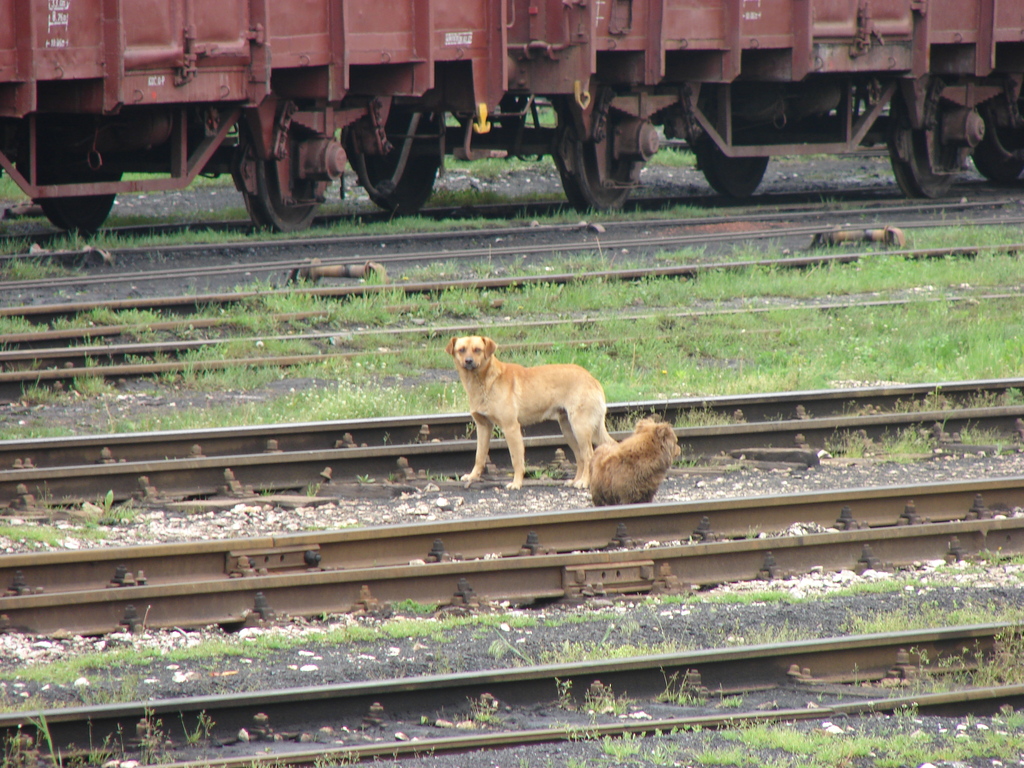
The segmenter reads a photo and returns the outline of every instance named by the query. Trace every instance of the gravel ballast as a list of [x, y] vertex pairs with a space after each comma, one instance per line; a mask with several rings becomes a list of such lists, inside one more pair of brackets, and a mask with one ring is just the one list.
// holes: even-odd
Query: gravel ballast
[[[972, 615], [977, 623], [1021, 611], [1023, 566], [1008, 564], [988, 566], [937, 561], [894, 573], [817, 573], [781, 581], [725, 585], [700, 592], [682, 603], [641, 600], [597, 601], [578, 607], [519, 608], [501, 604], [482, 608], [483, 621], [437, 633], [432, 618], [384, 614], [285, 620], [279, 625], [226, 633], [217, 628], [163, 630], [103, 637], [0, 635], [0, 699], [10, 709], [29, 701], [34, 706], [64, 706], [125, 696], [145, 700], [489, 669], [558, 660], [559, 648], [633, 648], [639, 653], [665, 648], [702, 649], [851, 634], [863, 619], [891, 614], [933, 617]], [[588, 493], [545, 483], [510, 492], [501, 487], [443, 489], [432, 486], [391, 498], [322, 501], [286, 508], [258, 499], [212, 513], [153, 508], [140, 514], [134, 522], [110, 526], [104, 545], [229, 538], [316, 529], [479, 517], [590, 507]], [[743, 468], [672, 474], [661, 487], [655, 501], [711, 499], [1012, 476], [1024, 472], [1024, 455], [944, 457], [912, 462], [824, 460], [823, 465], [802, 471]], [[700, 751], [730, 746], [724, 735], [686, 733], [611, 745], [578, 741], [518, 749], [512, 753], [405, 760], [401, 765], [464, 766], [604, 765], [610, 760], [607, 750], [636, 749], [628, 765], [694, 765]], [[933, 745], [936, 766], [995, 765], [991, 762], [943, 762], [938, 756], [952, 753], [944, 745], [990, 734], [977, 728], [1007, 728], [999, 719], [972, 718], [967, 726], [957, 718], [918, 718], [911, 715], [851, 718], [847, 721], [797, 724], [793, 727], [817, 739], [823, 733], [855, 745], [862, 738], [894, 738], [903, 733]], [[138, 659], [115, 667], [102, 663], [82, 669], [74, 681], [38, 678], [26, 670], [86, 655], [131, 649]], [[350, 627], [378, 628], [401, 617], [423, 629], [367, 642], [322, 642], [323, 635]], [[419, 725], [385, 720], [380, 732], [340, 735], [340, 741], [418, 737]], [[503, 712], [506, 726], [566, 723], [566, 712], [551, 708], [529, 714]], [[71, 549], [97, 545], [80, 534], [81, 523], [65, 522], [60, 547]], [[230, 654], [184, 659], [173, 654], [211, 642], [235, 649]], [[43, 548], [24, 541], [0, 539], [5, 553]], [[780, 600], [725, 602], [750, 593], [779, 593]], [[246, 655], [246, 649], [265, 645], [269, 635], [288, 647]], [[886, 592], [850, 594], [857, 585], [887, 585]], [[651, 716], [640, 701], [624, 717]], [[871, 757], [850, 764], [872, 766]]]

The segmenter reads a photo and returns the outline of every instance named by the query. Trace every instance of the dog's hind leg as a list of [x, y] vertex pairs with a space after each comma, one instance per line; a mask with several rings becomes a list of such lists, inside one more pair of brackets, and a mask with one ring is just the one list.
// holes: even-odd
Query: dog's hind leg
[[592, 433], [585, 419], [577, 415], [573, 419], [566, 413], [560, 412], [558, 416], [558, 422], [564, 437], [573, 453], [576, 465], [576, 476], [566, 484], [578, 488], [589, 488], [590, 474], [590, 465], [593, 453]]

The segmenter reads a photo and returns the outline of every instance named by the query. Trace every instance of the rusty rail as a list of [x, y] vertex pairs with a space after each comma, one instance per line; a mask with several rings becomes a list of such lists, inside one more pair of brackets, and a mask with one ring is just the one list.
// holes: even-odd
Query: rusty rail
[[[12, 458], [12, 468], [0, 471], [0, 505], [24, 513], [104, 498], [155, 501], [216, 496], [241, 499], [260, 493], [294, 490], [334, 496], [333, 486], [365, 475], [400, 484], [435, 478], [457, 478], [472, 464], [476, 440], [456, 437], [461, 420], [464, 435], [468, 419], [456, 414], [435, 421], [436, 430], [419, 418], [390, 420], [393, 431], [381, 432], [382, 422], [365, 425], [374, 434], [387, 434], [387, 443], [361, 445], [338, 421], [312, 427], [302, 443], [290, 451], [284, 432], [295, 438], [295, 429], [272, 425], [257, 439], [252, 428], [239, 431], [237, 439], [228, 429], [203, 432], [213, 440], [213, 450], [238, 449], [248, 452], [207, 455], [212, 450], [198, 441], [199, 433], [153, 433], [131, 440], [112, 437], [62, 440], [20, 441], [3, 449]], [[817, 453], [839, 434], [861, 432], [867, 441], [915, 428], [932, 433], [938, 450], [993, 452], [1019, 446], [1024, 428], [1024, 406], [1015, 406], [746, 423], [676, 428], [684, 457], [703, 458], [725, 454], [802, 462], [806, 466], [818, 463]], [[526, 438], [527, 460], [530, 467], [565, 471], [564, 437], [535, 432]], [[623, 414], [662, 412], [671, 422], [696, 404], [692, 401], [676, 403], [628, 403], [621, 406]], [[969, 427], [1003, 434], [1003, 446], [963, 446], [953, 436]], [[503, 440], [494, 440], [490, 456], [498, 473], [507, 473], [508, 457]], [[37, 466], [58, 455], [57, 446], [66, 446], [65, 456], [78, 458], [82, 464]]]
[[[424, 604], [455, 605], [485, 600], [585, 599], [588, 595], [685, 591], [696, 585], [788, 576], [819, 566], [830, 570], [883, 570], [928, 560], [957, 560], [989, 550], [1007, 556], [1024, 552], [1024, 517], [1001, 516], [1024, 505], [1024, 477], [1009, 480], [895, 489], [880, 488], [834, 493], [612, 508], [438, 524], [345, 530], [326, 534], [62, 553], [3, 556], [0, 569], [9, 596], [0, 597], [0, 611], [11, 629], [43, 633], [61, 630], [90, 634], [150, 626], [240, 625], [281, 614], [316, 615], [411, 599]], [[795, 521], [847, 529], [803, 536], [729, 540], [752, 532], [782, 530]], [[999, 516], [987, 504], [1006, 509]]]
[[[161, 720], [166, 730], [161, 733], [177, 754], [197, 761], [173, 766], [307, 765], [333, 759], [345, 764], [364, 759], [617, 735], [667, 732], [684, 727], [729, 728], [748, 722], [767, 722], [884, 712], [912, 706], [922, 712], [959, 706], [970, 711], [994, 711], [1004, 702], [1020, 702], [1024, 687], [1019, 685], [941, 693], [898, 691], [865, 696], [864, 682], [925, 676], [959, 668], [963, 658], [992, 658], [999, 638], [1020, 630], [1011, 624], [990, 624], [880, 634], [533, 667], [489, 670], [452, 675], [358, 682], [330, 686], [0, 714], [0, 733], [7, 744], [16, 745], [21, 735], [34, 735], [54, 753], [77, 754], [74, 744], [125, 744], [124, 734], [146, 733], [137, 726]], [[686, 681], [697, 699], [742, 694], [745, 700], [780, 687], [797, 687], [818, 702], [814, 709], [706, 713], [678, 712], [667, 706], [661, 719], [625, 724], [607, 719], [540, 731], [501, 729], [455, 738], [439, 738], [432, 724], [441, 713], [470, 713], [471, 703], [487, 696], [508, 706], [527, 707], [563, 701], [578, 707], [597, 684], [612, 695], [654, 703], [673, 680]], [[188, 735], [203, 716], [216, 723], [212, 734], [217, 743], [236, 746], [229, 757], [188, 746]], [[301, 745], [302, 733], [309, 737], [325, 726], [347, 736], [341, 746], [318, 744], [314, 752]], [[362, 733], [369, 725], [399, 723], [407, 740], [388, 738], [368, 745]], [[236, 736], [243, 727], [252, 731], [250, 744], [240, 744]]]

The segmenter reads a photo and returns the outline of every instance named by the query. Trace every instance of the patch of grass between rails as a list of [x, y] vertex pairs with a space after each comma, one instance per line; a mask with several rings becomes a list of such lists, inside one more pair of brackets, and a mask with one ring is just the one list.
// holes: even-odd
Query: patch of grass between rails
[[[398, 235], [423, 232], [449, 233], [455, 230], [471, 231], [496, 227], [495, 220], [467, 218], [455, 222], [424, 217], [405, 217], [386, 222], [366, 222], [356, 213], [354, 218], [341, 220], [329, 225], [315, 226], [300, 233], [283, 233], [226, 231], [204, 228], [201, 221], [182, 231], [167, 233], [124, 235], [102, 229], [88, 241], [92, 246], [105, 250], [200, 244], [217, 245], [221, 244], [291, 240], [298, 236], [314, 244], [317, 239], [346, 236], [372, 237], [376, 235]], [[71, 236], [58, 236], [48, 247], [54, 251], [80, 250], [85, 242]], [[16, 240], [0, 245], [0, 253], [26, 253], [28, 246], [27, 240]], [[579, 221], [579, 215], [566, 213], [542, 218], [542, 223], [569, 224]], [[217, 211], [215, 218], [247, 219], [244, 211]], [[130, 221], [121, 222], [116, 216], [108, 221], [108, 227], [131, 223], [146, 223], [134, 218]], [[320, 213], [330, 212], [323, 208]]]
[[49, 525], [15, 525], [0, 525], [0, 542], [6, 540], [24, 545], [32, 549], [32, 544], [42, 544], [47, 549], [60, 549], [66, 546], [69, 539], [83, 539], [95, 542], [102, 542], [107, 536], [106, 532], [101, 528], [91, 524], [82, 526], [66, 527], [56, 527]]
[[[390, 642], [406, 639], [443, 642], [449, 633], [460, 628], [490, 632], [503, 625], [517, 630], [536, 626], [537, 618], [524, 614], [489, 614], [477, 616], [398, 617], [382, 622], [376, 621], [366, 624], [348, 620], [321, 630], [309, 629], [300, 636], [266, 633], [243, 638], [233, 635], [201, 639], [184, 647], [169, 650], [148, 646], [144, 643], [130, 643], [130, 647], [109, 647], [109, 642], [96, 640], [97, 650], [68, 659], [22, 666], [17, 669], [0, 672], [0, 681], [32, 681], [67, 686], [81, 677], [116, 680], [141, 678], [147, 667], [154, 663], [196, 663], [214, 668], [221, 666], [238, 657], [257, 659], [276, 652], [304, 648], [370, 645], [381, 641]], [[106, 693], [92, 692], [94, 703], [126, 701], [140, 694], [137, 689], [127, 690], [120, 684], [113, 689], [107, 684]], [[0, 694], [0, 710], [10, 710]], [[450, 663], [440, 658], [437, 663], [443, 665]], [[448, 672], [457, 671], [449, 666]]]
[[[316, 343], [278, 340], [238, 351], [248, 357], [334, 351], [355, 354], [285, 371], [237, 367], [221, 372], [193, 370], [157, 379], [168, 387], [249, 391], [282, 379], [301, 378], [338, 382], [337, 387], [305, 388], [308, 399], [297, 403], [291, 393], [260, 404], [261, 422], [381, 416], [464, 410], [463, 398], [441, 338], [432, 338], [413, 321], [460, 323], [453, 333], [474, 329], [496, 337], [504, 360], [526, 364], [574, 362], [589, 368], [603, 382], [609, 401], [651, 399], [699, 394], [743, 394], [762, 391], [827, 388], [836, 379], [862, 381], [930, 381], [1018, 375], [1024, 298], [993, 302], [914, 301], [900, 306], [832, 308], [773, 306], [825, 289], [835, 296], [883, 298], [894, 293], [940, 297], [964, 292], [962, 285], [1015, 286], [1021, 266], [1020, 256], [983, 255], [973, 259], [939, 259], [922, 262], [882, 258], [797, 272], [758, 268], [706, 273], [693, 280], [648, 279], [627, 283], [592, 279], [564, 285], [537, 284], [506, 292], [447, 291], [441, 296], [407, 295], [396, 289], [342, 301], [322, 301], [300, 293], [243, 300], [237, 306], [208, 308], [199, 314], [256, 336], [287, 335], [298, 330], [330, 330], [330, 337]], [[246, 409], [212, 409], [187, 416], [187, 425], [165, 415], [160, 425], [112, 416], [112, 431], [230, 425], [237, 415], [254, 416]], [[81, 325], [132, 322], [142, 336], [154, 315], [105, 312], [82, 318]], [[274, 321], [274, 313], [292, 311], [324, 312], [323, 317]], [[208, 330], [187, 327], [159, 338], [202, 338]], [[192, 361], [225, 359], [225, 349], [189, 353]], [[34, 425], [8, 425], [5, 437], [26, 437]], [[558, 321], [555, 325], [537, 326], [521, 322], [526, 317]], [[30, 388], [26, 402], [44, 402], [48, 396]], [[718, 314], [679, 316], [682, 311], [718, 310]], [[96, 395], [111, 396], [109, 388], [97, 386]]]
[[[698, 594], [684, 596], [651, 598], [638, 602], [634, 611], [623, 615], [616, 607], [543, 617], [520, 611], [464, 616], [431, 613], [431, 606], [404, 605], [401, 614], [385, 621], [324, 617], [325, 626], [306, 625], [300, 634], [268, 632], [250, 636], [197, 634], [183, 647], [168, 649], [147, 644], [145, 636], [111, 645], [99, 639], [96, 651], [56, 662], [24, 664], [0, 673], [0, 681], [45, 683], [66, 686], [83, 676], [94, 683], [86, 695], [92, 704], [128, 700], [140, 694], [138, 682], [147, 677], [146, 668], [155, 663], [177, 663], [214, 671], [232, 667], [237, 659], [257, 660], [278, 652], [321, 647], [345, 648], [353, 655], [404, 640], [426, 645], [450, 643], [457, 633], [469, 633], [482, 640], [492, 639], [491, 655], [511, 666], [550, 663], [575, 662], [662, 653], [682, 653], [693, 649], [680, 639], [674, 638], [664, 625], [666, 613], [690, 604], [727, 605], [732, 598]], [[864, 634], [1005, 621], [1019, 623], [1024, 619], [1024, 610], [994, 602], [968, 604], [952, 609], [918, 598], [914, 580], [887, 579], [887, 588], [904, 596], [892, 609], [850, 619], [837, 634]], [[760, 630], [749, 627], [741, 631], [723, 614], [713, 625], [720, 636], [717, 647], [764, 644], [819, 638], [820, 629], [797, 630], [784, 621], [767, 624]], [[565, 642], [549, 648], [518, 644], [515, 640], [534, 634], [541, 623], [548, 628], [583, 623], [604, 626], [600, 639], [585, 643]], [[745, 596], [751, 601], [826, 605], [833, 599], [879, 589], [877, 583], [840, 590], [818, 598], [781, 597], [768, 591]], [[432, 672], [442, 673], [464, 671], [458, 663], [437, 654]], [[24, 709], [25, 702], [0, 696], [0, 710]]]
[[595, 758], [574, 758], [567, 764], [573, 768], [594, 768], [610, 764], [660, 767], [683, 766], [746, 768], [848, 768], [855, 765], [876, 768], [937, 764], [968, 765], [1015, 763], [1024, 744], [1021, 732], [1024, 717], [1007, 706], [991, 719], [991, 727], [970, 717], [959, 720], [925, 721], [911, 707], [882, 717], [811, 721], [804, 723], [751, 723], [720, 731], [698, 728], [684, 732], [656, 733], [651, 736], [604, 737], [600, 740], [601, 754]]

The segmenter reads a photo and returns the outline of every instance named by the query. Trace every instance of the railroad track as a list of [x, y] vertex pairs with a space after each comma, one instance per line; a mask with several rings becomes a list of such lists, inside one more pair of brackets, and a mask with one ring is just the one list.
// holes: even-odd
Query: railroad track
[[[633, 197], [624, 202], [623, 210], [630, 212], [659, 212], [678, 206], [699, 209], [746, 209], [771, 211], [780, 207], [834, 206], [838, 203], [852, 204], [862, 202], [897, 211], [932, 206], [920, 201], [908, 201], [889, 185], [872, 188], [840, 189], [823, 193], [766, 193], [758, 196], [756, 206], [750, 200], [729, 198], [718, 195], [653, 196]], [[574, 211], [565, 200], [480, 204], [469, 206], [432, 206], [421, 209], [417, 214], [418, 218], [439, 221], [455, 221], [463, 219], [505, 220], [530, 217], [539, 218]], [[204, 230], [220, 234], [228, 233], [251, 234], [255, 228], [249, 220], [209, 220], [198, 222], [113, 226], [101, 228], [101, 234], [126, 240], [173, 235], [188, 231]], [[393, 214], [374, 207], [368, 210], [319, 214], [308, 231], [311, 237], [318, 237], [318, 229], [330, 228], [342, 223], [384, 223], [393, 220]], [[0, 250], [11, 254], [17, 245], [27, 242], [44, 247], [58, 245], [67, 239], [66, 233], [49, 231], [22, 235], [0, 235]], [[977, 203], [991, 204], [1000, 200], [999, 194], [986, 184], [961, 181], [958, 186]], [[961, 202], [951, 200], [934, 204], [951, 207], [961, 207]]]
[[[336, 329], [256, 337], [103, 344], [91, 343], [98, 338], [137, 334], [194, 332], [217, 333], [225, 328], [225, 319], [188, 316], [216, 305], [268, 299], [270, 291], [244, 292], [54, 306], [40, 305], [0, 311], [0, 316], [24, 318], [39, 324], [55, 323], [58, 318], [74, 318], [99, 309], [110, 311], [138, 310], [172, 313], [186, 317], [142, 325], [70, 326], [41, 330], [0, 334], [0, 399], [15, 401], [29, 384], [63, 386], [77, 378], [117, 379], [244, 366], [287, 367], [319, 363], [334, 357], [355, 357], [366, 353], [358, 350], [360, 339], [437, 337], [463, 330], [464, 326], [421, 327], [365, 330], [340, 334]], [[519, 289], [534, 284], [567, 284], [589, 280], [633, 281], [650, 278], [689, 278], [708, 271], [749, 267], [796, 269], [855, 261], [869, 254], [831, 254], [819, 256], [643, 269], [611, 270], [516, 277], [382, 285], [302, 288], [302, 292], [317, 298], [353, 298], [383, 291], [415, 294], [441, 294], [452, 289], [488, 292]], [[879, 300], [873, 297], [755, 308], [638, 314], [629, 316], [632, 321], [681, 320], [721, 313], [814, 310], [905, 305], [922, 299]], [[221, 356], [216, 347], [258, 350], [271, 342], [296, 346], [296, 353], [286, 355], [263, 353], [243, 357]], [[1018, 301], [1022, 294], [1012, 291], [1001, 293], [969, 293], [959, 297], [937, 297], [927, 301]], [[977, 254], [977, 247], [903, 252], [892, 255], [916, 258]], [[331, 315], [327, 309], [317, 312], [305, 312], [274, 316], [277, 323], [326, 321]], [[574, 323], [600, 326], [605, 320], [622, 320], [622, 314], [534, 322]], [[500, 300], [492, 300], [482, 310], [500, 308]], [[403, 307], [395, 306], [391, 311], [400, 316]], [[1015, 249], [1024, 245], [999, 247]], [[492, 328], [508, 325], [498, 322]], [[321, 351], [309, 352], [311, 346]]]
[[[934, 682], [971, 672], [964, 660], [993, 660], [1000, 642], [1020, 630], [1009, 624], [988, 624], [584, 662], [304, 688], [0, 714], [0, 732], [18, 765], [33, 765], [48, 759], [93, 761], [161, 756], [160, 763], [181, 768], [344, 764], [409, 755], [434, 755], [478, 749], [494, 750], [534, 743], [603, 738], [628, 734], [653, 736], [697, 729], [735, 728], [749, 723], [838, 718], [913, 708], [919, 713], [996, 711], [1001, 705], [1018, 705], [1024, 697], [1024, 685], [1011, 685], [932, 692]], [[446, 737], [442, 718], [472, 721], [474, 704], [499, 714], [483, 732]], [[594, 711], [594, 702], [617, 698], [637, 701], [649, 719], [627, 721]], [[715, 705], [728, 697], [741, 697], [743, 709], [725, 711]], [[529, 727], [540, 722], [537, 712], [549, 713], [546, 727]], [[788, 708], [768, 706], [779, 699], [794, 704]], [[505, 718], [524, 725], [504, 725]]]
[[[358, 478], [371, 478], [396, 488], [459, 477], [472, 462], [475, 452], [468, 413], [149, 433], [0, 441], [0, 505], [19, 515], [52, 515], [53, 509], [109, 497], [112, 502], [136, 499], [149, 503], [204, 497], [251, 498], [257, 494], [295, 492], [331, 497], [346, 494]], [[700, 423], [675, 429], [685, 458], [706, 463], [713, 456], [814, 466], [820, 453], [844, 435], [859, 435], [861, 441], [875, 441], [913, 428], [931, 433], [935, 449], [964, 453], [1017, 450], [1024, 439], [1024, 404], [1013, 404], [1014, 394], [1023, 388], [1021, 379], [997, 380], [748, 396], [611, 403], [608, 418], [621, 439], [640, 415], [656, 413], [672, 424]], [[525, 430], [528, 466], [535, 472], [559, 476], [566, 471], [563, 437], [547, 422]], [[492, 442], [490, 482], [501, 482], [509, 464], [503, 440]], [[1000, 436], [997, 444], [965, 445], [957, 436], [972, 431]]]
[[[708, 584], [790, 576], [818, 567], [830, 570], [884, 570], [931, 560], [957, 560], [989, 551], [1008, 556], [1024, 554], [1024, 477], [980, 481], [682, 503], [638, 505], [438, 523], [352, 529], [323, 533], [0, 557], [0, 583], [8, 591], [0, 600], [0, 613], [7, 629], [36, 633], [102, 634], [127, 628], [220, 625], [235, 628], [280, 617], [342, 613], [410, 599], [424, 605], [465, 606], [490, 601], [586, 600], [587, 596], [679, 592]], [[829, 533], [751, 538], [757, 534], [784, 531], [797, 523], [831, 529]]]
[[[55, 290], [121, 292], [127, 300], [134, 285], [152, 280], [176, 281], [190, 286], [193, 293], [212, 293], [210, 286], [245, 284], [258, 280], [283, 282], [290, 275], [308, 266], [308, 259], [316, 257], [327, 263], [364, 264], [368, 259], [394, 272], [443, 261], [487, 260], [490, 264], [515, 263], [525, 258], [535, 261], [578, 251], [649, 253], [692, 245], [707, 247], [756, 239], [788, 240], [794, 249], [804, 249], [816, 237], [835, 230], [836, 213], [815, 211], [700, 219], [671, 219], [643, 222], [610, 222], [597, 228], [576, 226], [516, 227], [495, 230], [401, 235], [331, 237], [253, 241], [230, 244], [147, 247], [112, 251], [110, 255], [118, 265], [140, 258], [146, 263], [142, 270], [106, 267], [95, 250], [53, 255], [71, 267], [94, 262], [97, 268], [66, 277], [8, 281], [0, 285], [0, 301], [13, 307], [39, 303], [50, 304]], [[990, 218], [975, 217], [958, 223], [1006, 225], [1021, 221], [1015, 200], [1002, 199], [978, 203], [930, 204], [922, 209], [934, 218], [888, 220], [878, 227], [895, 224], [902, 228], [958, 226], [946, 214], [952, 209], [992, 208], [1005, 210]], [[842, 222], [897, 215], [906, 207], [890, 210], [842, 211]], [[155, 256], [164, 264], [185, 257], [192, 262], [180, 267], [152, 265]], [[790, 222], [804, 216], [810, 221], [800, 226]], [[848, 224], [859, 232], [871, 224]], [[194, 264], [197, 255], [210, 263]]]

